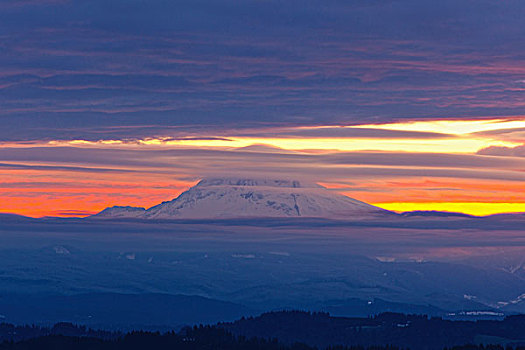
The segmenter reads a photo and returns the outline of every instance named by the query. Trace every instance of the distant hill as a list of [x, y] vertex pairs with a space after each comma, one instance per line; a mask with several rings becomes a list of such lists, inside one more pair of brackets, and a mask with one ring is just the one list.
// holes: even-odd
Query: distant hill
[[1, 213], [0, 214], [0, 223], [21, 223], [34, 221], [38, 220], [32, 218], [20, 215], [15, 214]]
[[243, 316], [254, 314], [253, 310], [238, 304], [197, 296], [185, 295], [149, 294], [88, 293], [90, 294], [66, 295], [4, 295], [0, 297], [0, 313], [3, 321], [19, 324], [51, 324], [64, 321], [93, 326], [116, 329], [133, 329], [147, 327], [176, 328], [187, 324], [204, 323], [213, 323], [225, 320], [233, 320]]
[[406, 217], [455, 217], [474, 218], [475, 216], [467, 214], [454, 212], [438, 211], [408, 211], [410, 212], [405, 212], [401, 213], [401, 216]]

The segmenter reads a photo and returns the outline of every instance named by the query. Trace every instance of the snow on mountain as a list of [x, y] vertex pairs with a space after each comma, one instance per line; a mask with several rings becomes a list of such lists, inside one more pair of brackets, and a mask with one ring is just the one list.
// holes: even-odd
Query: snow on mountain
[[159, 204], [149, 209], [126, 207], [118, 207], [108, 208], [95, 216], [101, 218], [124, 217], [160, 219], [172, 219], [176, 218], [187, 219], [257, 217], [308, 217], [331, 218], [350, 218], [385, 214], [390, 212], [368, 204], [330, 191], [318, 184], [295, 180], [236, 178], [209, 178], [203, 180], [173, 200]]

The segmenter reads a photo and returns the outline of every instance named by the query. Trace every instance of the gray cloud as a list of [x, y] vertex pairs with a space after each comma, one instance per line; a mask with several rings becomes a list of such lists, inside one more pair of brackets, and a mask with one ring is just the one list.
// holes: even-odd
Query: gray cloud
[[259, 137], [270, 138], [274, 137], [281, 138], [295, 138], [299, 137], [320, 138], [375, 138], [379, 139], [383, 138], [390, 139], [428, 139], [449, 138], [453, 138], [456, 136], [441, 133], [423, 132], [409, 131], [387, 130], [368, 128], [354, 128], [332, 127], [326, 127], [328, 128], [306, 129], [290, 129], [278, 130], [274, 132], [269, 132], [259, 131], [240, 133], [234, 133], [235, 136]]
[[516, 128], [512, 129], [504, 129], [492, 130], [481, 132], [473, 133], [476, 135], [487, 137], [493, 137], [502, 140], [514, 142], [525, 142], [525, 128]]
[[20, 169], [33, 170], [56, 171], [81, 172], [92, 173], [101, 173], [118, 172], [127, 173], [135, 171], [133, 170], [122, 169], [114, 168], [96, 168], [76, 166], [43, 165], [28, 164], [10, 163], [0, 163], [0, 168], [9, 169]]
[[517, 157], [525, 157], [525, 145], [520, 146], [512, 147], [493, 146], [482, 149], [477, 152], [477, 154], [491, 156]]
[[[124, 150], [120, 149], [96, 149], [72, 147], [35, 147], [33, 148], [0, 148], [0, 167], [55, 171], [62, 170], [81, 172], [128, 172], [146, 174], [164, 174], [168, 176], [175, 174], [180, 178], [196, 179], [206, 175], [244, 174], [248, 176], [255, 174], [277, 177], [282, 175], [308, 177], [318, 181], [327, 181], [342, 177], [351, 178], [440, 177], [525, 181], [525, 173], [510, 169], [525, 169], [525, 159], [505, 157], [488, 157], [484, 155], [457, 155], [426, 153], [362, 152], [348, 152], [333, 154], [310, 154], [286, 151], [281, 153], [278, 149], [265, 147], [225, 150], [195, 149], [189, 148]], [[6, 163], [15, 160], [16, 164]]]

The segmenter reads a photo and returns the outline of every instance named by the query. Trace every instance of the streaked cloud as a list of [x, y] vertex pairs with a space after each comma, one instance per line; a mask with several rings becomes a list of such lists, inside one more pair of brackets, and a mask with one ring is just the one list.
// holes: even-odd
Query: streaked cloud
[[272, 130], [262, 130], [234, 132], [232, 135], [239, 137], [274, 138], [342, 138], [377, 139], [428, 139], [453, 138], [453, 135], [449, 134], [433, 132], [397, 130], [383, 129], [373, 126], [369, 128], [354, 126], [355, 127], [337, 126], [319, 126], [315, 127], [275, 128]]
[[[485, 134], [479, 131], [496, 131], [500, 129], [508, 130], [513, 127], [519, 128], [525, 124], [524, 119], [508, 120], [501, 120], [484, 120], [456, 121], [440, 120], [420, 122], [380, 124], [373, 125], [293, 127], [224, 131], [226, 130], [205, 130], [207, 134], [198, 136], [194, 135], [165, 138], [153, 138], [129, 140], [100, 140], [96, 141], [82, 140], [57, 140], [50, 143], [59, 146], [77, 145], [94, 146], [126, 145], [135, 144], [145, 146], [158, 146], [169, 147], [173, 146], [215, 148], [242, 148], [265, 144], [279, 149], [309, 152], [352, 151], [381, 151], [437, 153], [474, 153], [481, 149], [493, 146], [504, 147], [514, 147], [522, 144], [500, 138], [495, 134]], [[444, 132], [431, 132], [438, 129]]]

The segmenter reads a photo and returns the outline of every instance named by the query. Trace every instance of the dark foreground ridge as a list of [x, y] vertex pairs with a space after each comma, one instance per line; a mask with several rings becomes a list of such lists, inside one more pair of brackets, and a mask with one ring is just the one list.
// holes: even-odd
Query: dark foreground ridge
[[245, 318], [232, 323], [224, 323], [219, 326], [235, 334], [249, 337], [276, 338], [287, 344], [298, 342], [321, 348], [325, 348], [332, 345], [358, 345], [366, 347], [392, 345], [400, 348], [421, 349], [439, 349], [467, 344], [498, 344], [506, 346], [525, 346], [525, 315], [508, 316], [503, 320], [451, 321], [438, 317], [429, 318], [424, 315], [407, 315], [395, 313], [384, 313], [374, 317], [366, 318], [333, 317], [326, 313], [313, 313], [297, 311], [285, 311], [266, 313], [254, 318]]
[[[212, 326], [200, 326], [186, 329], [179, 333], [172, 332], [163, 334], [151, 332], [132, 332], [115, 339], [106, 339], [102, 338], [56, 335], [49, 335], [17, 342], [5, 342], [0, 345], [0, 349], [5, 350], [109, 350], [120, 350], [151, 349], [162, 350], [166, 349], [175, 350], [298, 350], [319, 350], [320, 348], [300, 343], [284, 344], [277, 339], [249, 338], [241, 336], [236, 336], [226, 330]], [[525, 350], [525, 347], [516, 347], [496, 345], [470, 345], [466, 345], [447, 348], [453, 350]], [[324, 348], [328, 350], [402, 350], [398, 347], [389, 345], [368, 347], [364, 346], [345, 346], [337, 345]], [[432, 347], [423, 346], [413, 349], [427, 349]]]
[[367, 318], [353, 318], [333, 317], [325, 313], [314, 313], [295, 311], [267, 313], [255, 318], [246, 318], [230, 323], [224, 323], [213, 326], [202, 326], [186, 327], [178, 332], [169, 332], [165, 333], [140, 331], [125, 333], [93, 330], [68, 323], [60, 323], [51, 328], [32, 326], [15, 326], [7, 324], [0, 324], [0, 350], [67, 349], [113, 350], [118, 349], [143, 349], [234, 350], [238, 349], [281, 350], [295, 349], [312, 350], [320, 349], [341, 350], [351, 349], [356, 350], [437, 349], [475, 350], [479, 349], [504, 350], [525, 350], [525, 315], [511, 316], [501, 321], [490, 320], [466, 321], [452, 321], [424, 316], [387, 313]]
[[[201, 326], [186, 330], [182, 333], [169, 333], [163, 334], [148, 332], [137, 332], [129, 333], [120, 338], [113, 340], [88, 337], [78, 337], [54, 335], [36, 338], [16, 343], [4, 343], [0, 346], [1, 350], [48, 350], [117, 350], [152, 349], [161, 350], [165, 349], [176, 350], [316, 350], [316, 348], [307, 346], [303, 344], [284, 345], [276, 340], [265, 340], [267, 339], [237, 337], [222, 329], [208, 326]], [[355, 350], [366, 349], [361, 347], [338, 347], [333, 350]], [[398, 350], [394, 347], [375, 347], [374, 350]]]

